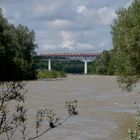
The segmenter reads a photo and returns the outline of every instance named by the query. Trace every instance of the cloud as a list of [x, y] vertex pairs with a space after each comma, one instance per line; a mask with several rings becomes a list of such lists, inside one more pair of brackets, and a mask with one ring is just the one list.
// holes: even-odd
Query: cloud
[[85, 0], [87, 1], [79, 0], [28, 0], [30, 1], [24, 0], [0, 0], [0, 5], [3, 10], [4, 16], [12, 23], [16, 25], [21, 24], [25, 25], [34, 30], [36, 34], [36, 42], [38, 45], [38, 50], [55, 51], [55, 52], [60, 51], [65, 51], [63, 52], [70, 51], [76, 51], [80, 52], [84, 51], [88, 52], [95, 51], [100, 51], [104, 49], [108, 49], [112, 48], [110, 30], [111, 30], [110, 26], [115, 17], [116, 17], [115, 10], [120, 7], [124, 7], [130, 4], [132, 0], [91, 0]]
[[67, 31], [62, 31], [61, 34], [62, 40], [65, 40], [63, 41], [68, 40], [73, 40], [71, 39], [75, 38], [75, 36], [73, 32]]
[[133, 0], [131, 0], [123, 6], [125, 7], [123, 8], [127, 8], [132, 4]]
[[87, 9], [85, 5], [81, 5], [77, 7], [76, 11], [78, 14], [83, 13], [84, 13], [88, 10]]
[[73, 33], [75, 32], [66, 31], [62, 31], [61, 34], [62, 39], [62, 43], [60, 43], [61, 48], [63, 49], [65, 48], [70, 51], [74, 51], [76, 52], [81, 50], [84, 51], [89, 51], [94, 49], [93, 45], [88, 43], [88, 41], [86, 42], [82, 42], [82, 40], [80, 36], [80, 33], [79, 32]]
[[66, 40], [62, 42], [61, 47], [62, 48], [66, 48], [70, 50], [74, 50], [75, 46], [76, 46], [76, 42], [73, 40]]
[[63, 19], [58, 19], [48, 22], [48, 24], [51, 28], [58, 29], [68, 29], [72, 27], [73, 25], [72, 21]]
[[53, 1], [47, 0], [31, 0], [31, 2], [29, 2], [27, 11], [28, 12], [32, 13], [33, 14], [28, 14], [28, 19], [33, 20], [45, 20], [50, 21], [58, 19], [69, 19], [73, 18], [73, 17], [75, 13], [75, 11], [74, 11], [72, 6], [71, 8], [70, 1], [68, 0], [51, 0]]
[[[111, 25], [115, 17], [116, 17], [115, 10], [111, 9], [107, 7], [103, 7], [95, 10], [91, 9], [85, 9], [83, 5], [78, 7], [77, 7], [79, 11], [78, 15], [77, 13], [73, 18], [67, 19], [59, 19], [57, 18], [53, 20], [48, 20], [46, 23], [46, 25], [54, 30], [84, 30], [89, 30], [93, 29], [96, 25]], [[87, 10], [86, 11], [86, 12], [83, 11]]]
[[90, 44], [78, 42], [76, 46], [76, 49], [81, 50], [87, 51], [94, 50], [96, 48], [91, 44]]
[[88, 9], [88, 11], [84, 14], [78, 17], [77, 18], [79, 23], [81, 22], [82, 25], [84, 23], [85, 26], [90, 26], [90, 28], [94, 26], [95, 25], [108, 25], [112, 24], [113, 19], [116, 17], [115, 10], [107, 7], [101, 7], [101, 8], [93, 10], [94, 9]]
[[103, 7], [99, 9], [98, 10], [96, 16], [98, 20], [97, 21], [98, 25], [99, 24], [111, 25], [114, 18], [116, 18], [117, 14], [116, 16], [115, 10], [111, 9], [107, 7]]

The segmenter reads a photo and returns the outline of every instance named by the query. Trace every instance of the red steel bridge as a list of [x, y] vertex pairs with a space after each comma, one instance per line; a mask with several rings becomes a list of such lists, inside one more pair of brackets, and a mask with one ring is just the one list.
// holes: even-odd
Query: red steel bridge
[[51, 59], [56, 60], [62, 60], [66, 59], [73, 60], [78, 60], [84, 62], [84, 74], [87, 74], [87, 63], [92, 61], [96, 58], [100, 56], [101, 53], [97, 52], [98, 53], [91, 53], [93, 52], [89, 53], [64, 53], [66, 52], [62, 53], [56, 53], [50, 52], [52, 53], [48, 52], [39, 52], [38, 54], [37, 52], [37, 57], [43, 59], [48, 59], [48, 68], [49, 72], [51, 69]]
[[70, 56], [71, 57], [96, 57], [100, 56], [101, 53], [51, 53], [41, 52], [36, 54], [38, 55], [36, 56], [49, 57], [56, 57], [54, 56], [58, 57], [56, 56], [66, 57], [64, 56], [68, 57]]

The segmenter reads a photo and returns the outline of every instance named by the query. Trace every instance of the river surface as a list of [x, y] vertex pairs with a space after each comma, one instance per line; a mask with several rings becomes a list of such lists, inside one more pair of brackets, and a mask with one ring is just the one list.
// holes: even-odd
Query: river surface
[[[28, 82], [27, 87], [29, 90], [27, 94], [27, 99], [26, 106], [28, 107], [30, 130], [28, 130], [28, 135], [32, 135], [34, 130], [34, 124], [35, 112], [40, 109], [45, 107], [50, 108], [62, 119], [67, 116], [65, 105], [65, 101], [70, 101], [75, 99], [78, 101], [78, 105], [77, 110], [78, 108], [79, 115], [74, 117], [69, 118], [63, 125], [49, 131], [37, 140], [122, 140], [126, 138], [128, 127], [133, 127], [133, 123], [135, 119], [136, 110], [136, 106], [134, 103], [140, 104], [140, 84], [137, 85], [136, 89], [133, 90], [133, 93], [127, 93], [118, 88], [118, 85], [116, 81], [116, 77], [112, 76], [105, 76], [83, 75], [68, 75], [67, 78], [57, 79], [45, 79], [34, 81]], [[46, 128], [48, 125], [46, 122]], [[14, 139], [18, 139], [15, 136]]]

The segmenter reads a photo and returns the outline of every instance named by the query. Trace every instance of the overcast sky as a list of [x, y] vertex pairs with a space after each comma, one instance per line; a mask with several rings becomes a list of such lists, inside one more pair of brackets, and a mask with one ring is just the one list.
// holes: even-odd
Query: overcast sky
[[113, 21], [116, 16], [115, 11], [116, 10], [121, 7], [126, 7], [131, 4], [132, 0], [0, 0], [0, 7], [2, 8], [4, 16], [8, 19], [9, 22], [16, 25], [20, 24], [28, 26], [29, 30], [34, 30], [36, 34], [36, 42], [38, 45], [37, 51], [60, 52], [99, 52], [103, 50], [108, 50], [112, 48], [112, 38], [110, 33], [111, 29], [110, 25], [111, 25]]

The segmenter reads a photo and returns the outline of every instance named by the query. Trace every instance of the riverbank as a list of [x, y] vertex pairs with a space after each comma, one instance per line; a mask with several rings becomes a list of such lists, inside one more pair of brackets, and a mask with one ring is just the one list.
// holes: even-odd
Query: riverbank
[[66, 77], [66, 74], [62, 71], [60, 72], [56, 71], [52, 71], [40, 70], [42, 71], [38, 71], [37, 77], [39, 78], [37, 79], [50, 78], [62, 78]]

